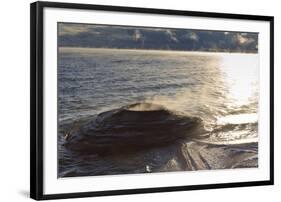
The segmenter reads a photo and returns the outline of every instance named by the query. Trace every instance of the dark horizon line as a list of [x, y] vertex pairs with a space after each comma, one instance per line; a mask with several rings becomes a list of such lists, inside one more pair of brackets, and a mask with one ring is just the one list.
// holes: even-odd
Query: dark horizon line
[[156, 51], [167, 51], [184, 52], [201, 52], [218, 53], [238, 53], [253, 54], [257, 54], [260, 52], [256, 51], [240, 51], [230, 50], [222, 49], [211, 51], [213, 50], [195, 50], [177, 49], [159, 49], [135, 48], [128, 48], [110, 47], [96, 47], [74, 46], [56, 46], [59, 48], [86, 48], [91, 49], [89, 48], [96, 49], [107, 49], [124, 50], [139, 50]]

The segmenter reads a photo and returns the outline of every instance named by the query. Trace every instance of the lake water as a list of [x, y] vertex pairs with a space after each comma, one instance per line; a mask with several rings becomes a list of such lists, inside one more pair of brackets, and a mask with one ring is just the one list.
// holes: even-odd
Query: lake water
[[[214, 53], [171, 51], [136, 50], [99, 49], [83, 48], [60, 48], [58, 64], [58, 121], [59, 125], [58, 144], [59, 167], [58, 172], [58, 177], [115, 174], [194, 170], [252, 167], [258, 167], [258, 110], [259, 58], [258, 54], [228, 53]], [[94, 153], [81, 155], [68, 150], [64, 146], [64, 137], [68, 127], [88, 117], [94, 117], [100, 113], [135, 103], [147, 102], [161, 105], [172, 111], [184, 113], [188, 116], [199, 117], [203, 121], [207, 134], [204, 138], [184, 141], [179, 144], [172, 144], [165, 147], [150, 149], [142, 152], [119, 155], [112, 155], [102, 156]]]

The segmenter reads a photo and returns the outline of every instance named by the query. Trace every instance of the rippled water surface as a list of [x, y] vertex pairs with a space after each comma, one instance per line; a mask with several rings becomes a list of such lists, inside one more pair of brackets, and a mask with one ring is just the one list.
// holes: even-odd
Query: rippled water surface
[[[105, 49], [69, 48], [59, 48], [58, 75], [58, 148], [59, 164], [58, 177], [154, 172], [231, 168], [252, 167], [258, 167], [258, 113], [258, 54], [184, 52], [174, 51], [128, 50]], [[73, 129], [81, 127], [85, 120], [95, 119], [98, 114], [123, 107], [135, 103], [151, 103], [163, 106], [171, 112], [183, 114], [187, 117], [196, 117], [202, 120], [205, 133], [191, 139], [185, 139], [169, 144], [144, 149], [132, 152], [120, 153], [115, 150], [105, 155], [93, 152], [80, 154], [65, 147], [67, 133]]]

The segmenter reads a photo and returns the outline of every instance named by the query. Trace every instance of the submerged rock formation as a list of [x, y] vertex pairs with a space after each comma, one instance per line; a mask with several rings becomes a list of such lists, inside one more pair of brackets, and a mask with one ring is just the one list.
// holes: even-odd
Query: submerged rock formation
[[65, 134], [65, 146], [73, 151], [86, 152], [107, 152], [126, 151], [138, 149], [144, 149], [148, 147], [154, 147], [172, 143], [183, 138], [191, 138], [204, 133], [204, 127], [201, 119], [196, 117], [190, 117], [169, 110], [160, 105], [149, 103], [138, 103], [101, 113], [95, 118], [80, 124], [77, 128]]

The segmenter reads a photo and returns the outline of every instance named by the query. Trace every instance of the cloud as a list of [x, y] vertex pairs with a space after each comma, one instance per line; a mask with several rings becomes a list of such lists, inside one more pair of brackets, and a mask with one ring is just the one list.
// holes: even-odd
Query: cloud
[[140, 31], [139, 30], [135, 30], [134, 35], [133, 36], [135, 41], [137, 41], [141, 39], [142, 37], [142, 35]]
[[178, 42], [178, 40], [176, 36], [176, 33], [168, 29], [167, 28], [166, 33], [170, 38], [172, 41], [177, 42]]
[[241, 44], [243, 44], [247, 42], [247, 38], [241, 35], [242, 34], [237, 34], [237, 41]]
[[254, 42], [256, 41], [252, 38], [247, 37], [247, 33], [237, 33], [236, 36], [237, 42], [242, 45], [246, 45]]
[[96, 30], [99, 28], [106, 28], [106, 26], [98, 25], [81, 24], [65, 23], [59, 23], [58, 30], [59, 37], [60, 36], [67, 35], [71, 35], [71, 36], [80, 34], [81, 33], [87, 33], [96, 34], [100, 34], [100, 32]]
[[194, 32], [192, 32], [188, 31], [185, 36], [185, 38], [190, 39], [194, 41], [198, 41], [199, 40], [199, 36]]
[[87, 32], [89, 31], [89, 26], [81, 24], [72, 24], [64, 23], [60, 23], [58, 27], [58, 30], [59, 36], [66, 35], [76, 35], [80, 33]]

